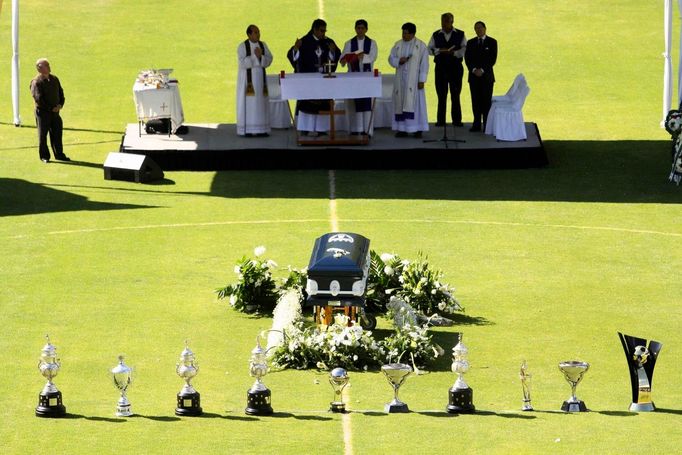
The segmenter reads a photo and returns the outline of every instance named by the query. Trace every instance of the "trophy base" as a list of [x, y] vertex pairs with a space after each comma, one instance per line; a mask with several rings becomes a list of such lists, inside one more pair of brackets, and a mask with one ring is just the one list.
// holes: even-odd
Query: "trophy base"
[[565, 412], [584, 412], [588, 411], [585, 404], [581, 399], [580, 401], [574, 402], [564, 401], [561, 407], [561, 410]]
[[35, 415], [39, 417], [56, 418], [64, 416], [66, 413], [66, 409], [62, 402], [62, 395], [60, 391], [43, 394], [39, 394], [39, 403], [35, 410]]
[[649, 402], [647, 403], [632, 403], [629, 408], [629, 411], [634, 412], [651, 412], [656, 410], [655, 406], [653, 402]]
[[348, 412], [346, 410], [345, 403], [341, 402], [331, 402], [329, 411], [331, 412], [338, 413], [344, 413]]
[[449, 403], [445, 410], [451, 414], [462, 414], [475, 412], [475, 407], [473, 404], [473, 389], [469, 388], [463, 389], [450, 388], [449, 391]]
[[524, 404], [521, 409], [523, 411], [534, 411], [534, 408], [529, 404]]
[[271, 392], [268, 388], [264, 390], [254, 391], [249, 390], [247, 393], [247, 406], [244, 411], [248, 415], [257, 415], [264, 416], [273, 414], [273, 409], [271, 405]]
[[386, 404], [384, 409], [386, 413], [409, 413], [410, 411], [407, 404], [405, 403], [390, 403]]
[[198, 392], [187, 394], [177, 394], [177, 407], [175, 410], [175, 414], [179, 416], [200, 416], [203, 412], [203, 411], [200, 405], [200, 394]]
[[115, 415], [119, 417], [129, 417], [133, 415], [133, 412], [131, 411], [131, 407], [130, 405], [126, 405], [124, 406], [119, 406], [117, 407]]

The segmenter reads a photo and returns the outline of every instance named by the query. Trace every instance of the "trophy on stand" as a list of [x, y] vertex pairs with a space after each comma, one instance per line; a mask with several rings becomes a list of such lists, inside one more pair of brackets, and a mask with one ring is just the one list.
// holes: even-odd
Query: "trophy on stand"
[[337, 413], [345, 413], [346, 411], [345, 404], [342, 398], [342, 392], [349, 382], [349, 378], [346, 370], [342, 368], [335, 368], [330, 372], [329, 381], [334, 391], [334, 399], [330, 404], [330, 411]]
[[43, 417], [63, 417], [66, 413], [66, 409], [62, 402], [62, 394], [51, 380], [58, 375], [60, 364], [56, 352], [56, 347], [50, 343], [49, 336], [46, 335], [47, 342], [41, 352], [41, 357], [38, 366], [40, 372], [47, 382], [39, 395], [39, 403], [35, 410], [36, 416]]
[[629, 369], [632, 389], [632, 402], [628, 410], [635, 412], [647, 412], [655, 410], [655, 406], [652, 400], [651, 392], [653, 373], [657, 358], [662, 346], [660, 342], [650, 340], [647, 348], [647, 340], [623, 334], [618, 332], [626, 357]]
[[114, 385], [121, 395], [117, 403], [116, 416], [125, 417], [132, 416], [131, 405], [126, 395], [132, 384], [132, 377], [133, 369], [124, 364], [124, 358], [123, 354], [118, 356], [119, 363], [111, 370], [111, 374]]
[[257, 379], [252, 386], [247, 392], [247, 406], [244, 412], [249, 415], [270, 415], [274, 412], [271, 403], [271, 391], [262, 383], [262, 377], [266, 375], [268, 371], [266, 352], [261, 346], [260, 341], [260, 335], [257, 336], [257, 346], [252, 350], [249, 367], [250, 375]]
[[406, 379], [413, 371], [411, 366], [401, 363], [392, 363], [381, 366], [381, 370], [393, 388], [394, 394], [393, 400], [385, 405], [385, 412], [390, 413], [408, 413], [409, 409], [407, 404], [401, 401], [398, 397], [398, 393], [399, 389]]
[[449, 390], [449, 403], [446, 409], [448, 413], [454, 414], [465, 413], [472, 413], [476, 410], [473, 404], [473, 391], [465, 382], [463, 376], [469, 369], [469, 363], [467, 359], [468, 355], [468, 350], [461, 340], [462, 336], [460, 332], [458, 344], [453, 349], [453, 362], [451, 366], [452, 371], [459, 375], [453, 386]]
[[571, 386], [572, 391], [569, 400], [563, 402], [561, 410], [565, 412], [583, 412], [588, 411], [584, 402], [576, 397], [576, 388], [589, 368], [589, 363], [580, 361], [565, 361], [560, 363], [559, 364], [559, 368]]
[[180, 361], [176, 366], [176, 373], [185, 381], [185, 385], [177, 395], [177, 407], [174, 414], [181, 416], [198, 416], [202, 414], [202, 409], [200, 405], [200, 395], [189, 382], [198, 374], [198, 365], [195, 361], [195, 356], [188, 346], [188, 342], [186, 339], [185, 347], [180, 356]]
[[522, 411], [532, 411], [534, 410], [531, 404], [531, 383], [532, 375], [527, 372], [528, 368], [527, 364], [525, 360], [523, 360], [520, 369], [519, 375], [521, 382], [523, 394], [523, 402]]

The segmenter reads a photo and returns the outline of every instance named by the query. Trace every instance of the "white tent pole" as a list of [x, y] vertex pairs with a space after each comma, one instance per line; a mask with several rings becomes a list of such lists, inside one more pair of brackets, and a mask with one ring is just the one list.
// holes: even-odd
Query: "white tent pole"
[[13, 49], [12, 62], [12, 92], [13, 114], [13, 118], [15, 126], [20, 126], [21, 122], [19, 110], [19, 0], [12, 0], [12, 45]]

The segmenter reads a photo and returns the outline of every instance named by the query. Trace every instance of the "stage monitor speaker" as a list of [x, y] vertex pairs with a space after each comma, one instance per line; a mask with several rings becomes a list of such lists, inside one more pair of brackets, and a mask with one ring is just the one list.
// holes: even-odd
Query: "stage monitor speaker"
[[164, 174], [160, 167], [150, 158], [144, 155], [126, 153], [110, 152], [105, 161], [103, 166], [104, 170], [104, 178], [107, 180], [124, 180], [142, 183], [164, 179]]

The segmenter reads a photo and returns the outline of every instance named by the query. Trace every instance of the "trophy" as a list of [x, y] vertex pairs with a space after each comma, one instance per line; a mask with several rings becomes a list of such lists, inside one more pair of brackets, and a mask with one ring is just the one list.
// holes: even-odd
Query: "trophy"
[[268, 371], [266, 352], [260, 345], [260, 334], [257, 337], [257, 346], [252, 350], [249, 367], [250, 375], [257, 379], [252, 386], [247, 392], [247, 406], [244, 412], [249, 415], [270, 415], [274, 412], [271, 403], [271, 391], [262, 383], [262, 377], [266, 375]]
[[473, 404], [473, 391], [464, 381], [463, 376], [469, 369], [469, 363], [467, 359], [468, 355], [468, 349], [461, 342], [462, 337], [460, 332], [458, 344], [453, 349], [453, 362], [451, 366], [452, 371], [459, 375], [453, 386], [449, 390], [449, 403], [446, 409], [448, 413], [454, 414], [465, 413], [472, 413], [476, 410]]
[[42, 348], [41, 356], [38, 367], [43, 377], [47, 379], [47, 382], [39, 395], [39, 403], [35, 410], [36, 416], [43, 417], [63, 417], [66, 413], [66, 409], [62, 402], [62, 394], [51, 380], [58, 375], [60, 364], [56, 352], [56, 347], [50, 343], [49, 336], [46, 335], [47, 344]]
[[190, 382], [198, 373], [198, 366], [196, 362], [194, 353], [189, 349], [187, 340], [185, 340], [185, 347], [180, 356], [180, 361], [176, 366], [176, 373], [185, 381], [185, 385], [177, 395], [177, 407], [174, 414], [181, 416], [198, 416], [202, 414], [202, 409], [200, 405], [200, 394], [192, 386]]
[[133, 369], [124, 364], [124, 358], [123, 354], [118, 356], [119, 363], [111, 370], [111, 374], [114, 385], [120, 393], [120, 397], [117, 403], [116, 416], [125, 417], [132, 416], [131, 405], [126, 395], [132, 384], [132, 377]]
[[532, 411], [534, 410], [531, 404], [531, 383], [532, 375], [527, 371], [528, 367], [526, 362], [527, 361], [523, 360], [520, 369], [519, 375], [521, 382], [523, 394], [523, 402], [522, 411]]
[[559, 363], [559, 369], [560, 369], [571, 386], [572, 390], [570, 399], [563, 402], [561, 410], [567, 412], [584, 412], [588, 410], [583, 401], [578, 399], [575, 392], [576, 388], [589, 368], [589, 363], [580, 361], [566, 361]]
[[345, 413], [346, 411], [345, 404], [342, 398], [342, 392], [349, 382], [349, 378], [346, 370], [342, 368], [335, 368], [330, 372], [329, 381], [334, 391], [334, 400], [330, 404], [330, 411], [337, 413]]
[[629, 369], [632, 389], [632, 402], [629, 408], [630, 411], [639, 412], [655, 411], [655, 406], [652, 400], [651, 392], [653, 372], [658, 355], [662, 347], [661, 343], [656, 341], [650, 340], [647, 348], [647, 340], [623, 334], [618, 332], [626, 357]]
[[390, 413], [405, 413], [409, 412], [408, 405], [400, 400], [398, 397], [398, 391], [399, 389], [406, 379], [412, 372], [412, 367], [406, 364], [400, 363], [392, 363], [381, 366], [381, 369], [394, 390], [394, 396], [393, 400], [385, 405], [385, 412]]

